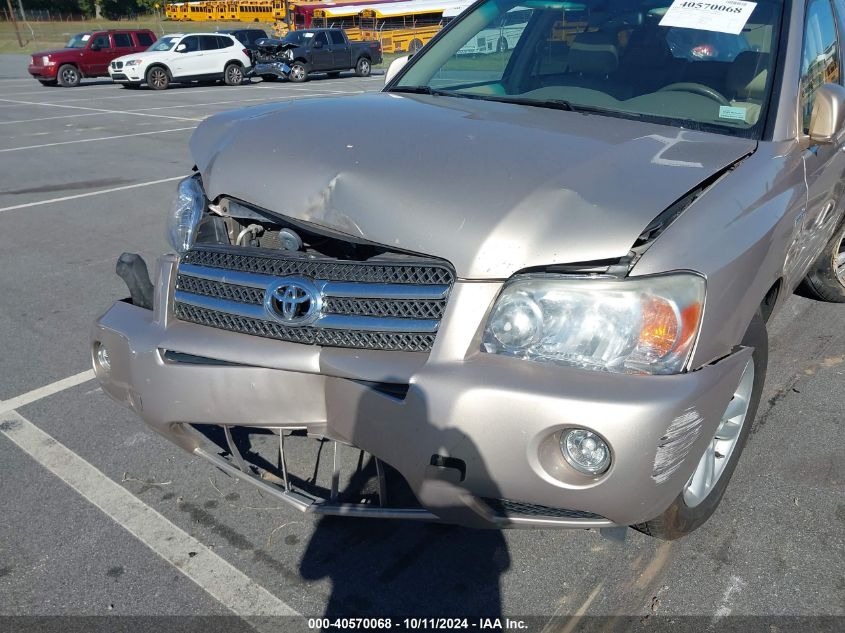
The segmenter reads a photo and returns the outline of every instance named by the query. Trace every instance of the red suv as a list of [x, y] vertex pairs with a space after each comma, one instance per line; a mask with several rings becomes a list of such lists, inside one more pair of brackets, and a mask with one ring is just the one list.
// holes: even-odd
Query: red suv
[[74, 35], [63, 49], [33, 53], [28, 69], [29, 73], [44, 85], [60, 85], [66, 87], [77, 86], [83, 77], [108, 77], [108, 68], [111, 60], [121, 56], [145, 50], [157, 39], [153, 32], [146, 29], [140, 30], [115, 30], [87, 32]]

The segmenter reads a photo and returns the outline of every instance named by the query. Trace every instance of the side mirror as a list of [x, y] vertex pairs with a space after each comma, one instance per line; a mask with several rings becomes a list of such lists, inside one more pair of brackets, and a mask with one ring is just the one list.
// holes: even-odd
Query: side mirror
[[405, 55], [407, 56], [400, 57], [392, 61], [385, 75], [385, 85], [387, 85], [402, 69], [410, 59], [411, 55]]
[[187, 48], [188, 47], [184, 44], [178, 44], [175, 50], [177, 52], [185, 52]]
[[809, 137], [814, 144], [828, 144], [834, 142], [843, 130], [845, 123], [845, 87], [830, 83], [825, 83], [816, 91], [809, 129]]
[[97, 44], [93, 44], [90, 46], [90, 50], [95, 52], [101, 50], [101, 47]]
[[318, 49], [323, 47], [323, 42], [320, 40], [316, 40], [313, 45], [313, 48]]

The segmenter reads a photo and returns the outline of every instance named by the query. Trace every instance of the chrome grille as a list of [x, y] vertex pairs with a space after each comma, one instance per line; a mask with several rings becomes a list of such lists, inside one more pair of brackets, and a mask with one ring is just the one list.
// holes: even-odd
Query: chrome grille
[[[443, 314], [454, 277], [451, 269], [440, 263], [367, 262], [309, 259], [293, 253], [271, 256], [235, 253], [223, 250], [197, 249], [186, 254], [179, 266], [176, 282], [174, 312], [177, 319], [231, 331], [303, 344], [350, 348], [423, 352], [430, 351]], [[269, 294], [292, 279], [304, 279], [314, 287], [321, 310], [314, 320], [304, 325], [287, 324], [267, 303]]]
[[122, 69], [123, 67], [123, 62], [121, 61], [113, 61], [111, 64], [113, 69]]
[[319, 280], [373, 283], [427, 285], [451, 285], [454, 280], [452, 270], [440, 264], [413, 264], [395, 263], [391, 264], [334, 260], [314, 260], [301, 257], [276, 257], [238, 254], [229, 251], [197, 249], [186, 253], [183, 263], [268, 275], [280, 276], [299, 275]]

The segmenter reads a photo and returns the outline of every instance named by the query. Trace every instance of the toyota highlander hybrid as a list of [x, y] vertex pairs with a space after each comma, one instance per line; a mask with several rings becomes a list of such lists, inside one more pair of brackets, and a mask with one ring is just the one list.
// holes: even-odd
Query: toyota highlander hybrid
[[[845, 0], [673, 0], [481, 0], [455, 19], [419, 53], [393, 62], [383, 92], [261, 105], [217, 115], [201, 123], [190, 142], [195, 172], [180, 183], [167, 225], [173, 252], [158, 259], [151, 283], [142, 259], [127, 253], [117, 263], [133, 298], [114, 304], [92, 327], [93, 366], [104, 389], [171, 442], [308, 513], [446, 521], [469, 526], [598, 528], [632, 526], [657, 538], [674, 539], [702, 526], [721, 501], [751, 431], [767, 368], [767, 322], [795, 289], [823, 301], [845, 302], [842, 187], [845, 96], [841, 66]], [[508, 47], [479, 48], [477, 38], [507, 28]], [[303, 469], [306, 453], [319, 464]]]

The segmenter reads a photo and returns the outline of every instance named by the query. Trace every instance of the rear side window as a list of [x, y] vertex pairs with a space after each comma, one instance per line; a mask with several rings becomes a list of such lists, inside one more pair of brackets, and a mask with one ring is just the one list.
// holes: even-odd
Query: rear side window
[[824, 83], [841, 83], [840, 55], [836, 24], [831, 5], [829, 0], [811, 0], [808, 5], [806, 17], [804, 38], [801, 61], [801, 106], [804, 134], [808, 133], [811, 115], [817, 89]]
[[216, 36], [218, 44], [218, 48], [222, 49], [230, 47], [234, 45], [234, 41], [230, 38], [221, 36]]
[[220, 48], [219, 41], [221, 39], [216, 36], [199, 36], [201, 44], [201, 50], [206, 51], [211, 50], [215, 50]]
[[141, 32], [136, 33], [136, 37], [140, 46], [149, 46], [153, 44], [153, 39], [149, 33]]
[[114, 33], [113, 36], [114, 45], [118, 48], [129, 47], [133, 46], [130, 34], [126, 33]]
[[345, 41], [343, 36], [341, 32], [337, 31], [330, 31], [330, 35], [332, 42], [332, 44], [337, 45], [344, 45]]

